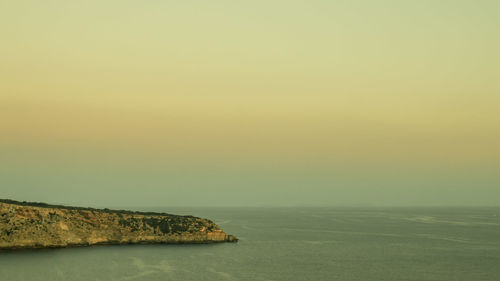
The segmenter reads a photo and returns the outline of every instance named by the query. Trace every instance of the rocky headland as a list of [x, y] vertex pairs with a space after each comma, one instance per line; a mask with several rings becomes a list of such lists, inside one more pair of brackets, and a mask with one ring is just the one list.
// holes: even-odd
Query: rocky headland
[[162, 243], [169, 244], [237, 242], [238, 238], [227, 234], [210, 220], [191, 216], [184, 216], [160, 213], [73, 207], [40, 203], [21, 202], [10, 200], [0, 199], [0, 249], [58, 248], [65, 247], [86, 246], [102, 244], [147, 244]]

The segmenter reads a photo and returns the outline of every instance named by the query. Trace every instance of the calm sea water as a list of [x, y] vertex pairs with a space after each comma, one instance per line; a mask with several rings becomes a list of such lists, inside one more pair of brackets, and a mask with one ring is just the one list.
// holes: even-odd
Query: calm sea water
[[190, 214], [214, 219], [226, 232], [239, 236], [240, 241], [236, 244], [196, 245], [148, 245], [100, 246], [85, 248], [12, 252], [0, 252], [0, 281], [28, 280], [83, 280], [87, 281], [124, 280], [180, 280], [184, 281], [197, 280], [345, 280], [375, 280], [379, 281], [426, 280], [446, 281], [451, 280], [500, 280], [500, 208], [394, 208], [390, 209], [334, 208], [198, 208], [154, 209], [171, 213]]

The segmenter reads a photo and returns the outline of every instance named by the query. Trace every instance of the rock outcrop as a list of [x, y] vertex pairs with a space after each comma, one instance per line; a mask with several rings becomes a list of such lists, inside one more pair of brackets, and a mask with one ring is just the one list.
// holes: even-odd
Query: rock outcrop
[[19, 202], [11, 200], [0, 200], [0, 249], [47, 248], [54, 248], [103, 244], [142, 244], [165, 243], [169, 244], [200, 243], [237, 242], [237, 238], [222, 231], [216, 224], [209, 220], [191, 216], [182, 216], [163, 213], [139, 212], [117, 210], [71, 207], [38, 203]]

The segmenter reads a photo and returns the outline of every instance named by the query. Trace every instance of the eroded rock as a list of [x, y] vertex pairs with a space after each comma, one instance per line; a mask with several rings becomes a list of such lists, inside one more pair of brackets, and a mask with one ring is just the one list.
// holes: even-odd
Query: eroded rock
[[86, 246], [100, 244], [133, 244], [172, 243], [176, 244], [185, 243], [204, 243], [235, 242], [239, 240], [234, 236], [227, 234], [210, 220], [191, 216], [182, 216], [163, 213], [140, 212], [60, 206], [37, 203], [20, 202], [9, 200], [0, 200], [0, 249], [45, 248], [52, 248], [76, 246]]

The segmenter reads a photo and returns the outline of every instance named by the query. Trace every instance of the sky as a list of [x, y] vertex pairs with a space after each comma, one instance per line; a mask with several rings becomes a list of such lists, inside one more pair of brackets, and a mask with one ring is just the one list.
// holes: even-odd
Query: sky
[[91, 206], [420, 206], [500, 206], [500, 2], [484, 0], [467, 1], [335, 0], [177, 1], [143, 0], [35, 1], [18, 0], [0, 2], [0, 198]]

